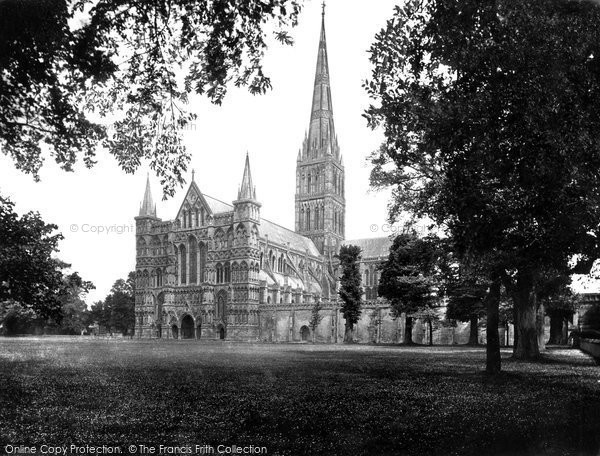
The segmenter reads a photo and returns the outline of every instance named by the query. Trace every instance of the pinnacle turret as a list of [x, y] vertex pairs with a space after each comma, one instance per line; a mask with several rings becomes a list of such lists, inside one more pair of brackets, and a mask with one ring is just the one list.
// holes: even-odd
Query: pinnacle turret
[[149, 172], [147, 175], [146, 190], [145, 188], [144, 198], [140, 209], [139, 216], [149, 216], [156, 217], [156, 206], [153, 201], [151, 190], [149, 176]]
[[247, 152], [246, 158], [244, 172], [241, 185], [238, 194], [238, 200], [247, 199], [256, 199], [256, 192], [253, 183], [250, 169], [249, 156]]

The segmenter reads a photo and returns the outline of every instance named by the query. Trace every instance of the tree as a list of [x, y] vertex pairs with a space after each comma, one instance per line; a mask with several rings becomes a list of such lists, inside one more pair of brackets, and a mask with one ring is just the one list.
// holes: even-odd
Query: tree
[[579, 307], [580, 299], [578, 295], [574, 293], [568, 286], [564, 286], [560, 291], [549, 297], [544, 302], [546, 315], [550, 316], [550, 334], [548, 344], [552, 344], [563, 345], [567, 344], [568, 336], [568, 322]]
[[89, 326], [90, 322], [90, 315], [83, 297], [91, 290], [96, 288], [92, 282], [83, 280], [76, 271], [73, 273], [65, 276], [63, 280], [64, 282], [63, 288], [60, 293], [62, 319], [60, 325], [60, 331], [69, 334], [79, 334]]
[[135, 272], [130, 272], [127, 280], [120, 279], [116, 281], [111, 289], [110, 293], [105, 300], [105, 305], [110, 311], [109, 325], [111, 329], [121, 332], [124, 336], [131, 333], [135, 326]]
[[98, 301], [91, 305], [90, 314], [90, 319], [92, 323], [96, 323], [100, 326], [106, 328], [111, 332], [110, 323], [110, 309], [106, 306], [104, 301]]
[[[372, 310], [369, 316], [370, 318], [370, 327], [374, 332], [374, 338], [372, 338], [372, 342], [379, 343], [380, 341], [380, 335], [381, 325], [383, 320], [380, 307], [378, 303], [375, 309]], [[378, 301], [381, 299], [378, 297]]]
[[440, 317], [437, 309], [428, 304], [419, 309], [411, 315], [411, 317], [421, 321], [427, 325], [428, 329], [428, 345], [433, 346], [433, 334], [434, 328], [438, 323], [440, 321]]
[[508, 346], [510, 345], [510, 324], [514, 324], [514, 311], [511, 299], [506, 295], [505, 291], [501, 294], [505, 297], [499, 302], [499, 318], [500, 324], [504, 326], [505, 332], [505, 345]]
[[352, 245], [343, 245], [340, 249], [339, 254], [335, 256], [340, 262], [342, 274], [340, 281], [340, 285], [339, 294], [342, 301], [341, 310], [345, 320], [345, 329], [344, 342], [348, 343], [352, 342], [352, 334], [354, 326], [358, 321], [361, 314], [361, 305], [363, 290], [361, 284], [361, 276], [359, 266], [361, 255], [361, 251], [360, 247]]
[[91, 318], [101, 326], [107, 329], [110, 333], [119, 332], [124, 335], [131, 335], [135, 327], [135, 272], [129, 272], [127, 280], [119, 279], [115, 282], [105, 300], [94, 303], [91, 309]]
[[57, 226], [43, 221], [38, 213], [30, 212], [19, 217], [14, 211], [14, 203], [0, 195], [0, 302], [17, 303], [25, 309], [30, 309], [43, 318], [52, 318], [59, 322], [61, 318], [61, 303], [59, 296], [63, 286], [63, 276], [62, 269], [69, 266], [51, 256], [58, 250], [58, 242], [64, 238], [60, 233], [55, 233]]
[[429, 309], [435, 306], [439, 298], [436, 292], [440, 285], [438, 274], [438, 267], [441, 253], [439, 239], [432, 237], [420, 238], [414, 233], [402, 233], [395, 238], [391, 247], [388, 259], [380, 266], [381, 274], [378, 290], [379, 295], [387, 299], [391, 303], [393, 317], [398, 318], [404, 313], [406, 317], [404, 344], [412, 344], [412, 338], [413, 318], [417, 315], [430, 315]]
[[471, 279], [458, 279], [446, 285], [446, 294], [448, 298], [446, 310], [446, 318], [470, 323], [470, 332], [468, 345], [478, 345], [478, 327], [480, 319], [485, 316], [486, 312], [484, 300], [487, 292], [486, 287]]
[[[221, 103], [230, 85], [247, 86], [252, 94], [261, 94], [271, 87], [270, 79], [263, 71], [262, 58], [267, 45], [267, 33], [272, 31], [279, 43], [292, 44], [287, 28], [296, 24], [301, 5], [295, 0], [261, 0], [198, 2], [179, 0], [155, 0], [140, 2], [132, 0], [34, 0], [30, 1], [6, 0], [0, 3], [0, 67], [3, 71], [0, 87], [0, 150], [12, 157], [16, 167], [38, 179], [42, 161], [42, 150], [46, 149], [63, 169], [70, 171], [81, 156], [86, 167], [94, 166], [97, 145], [107, 146], [125, 172], [132, 173], [147, 159], [161, 180], [165, 193], [172, 195], [176, 184], [181, 184], [190, 157], [181, 142], [181, 131], [196, 117], [186, 111], [187, 95], [191, 92], [207, 96], [213, 103]], [[110, 130], [100, 122], [106, 117], [117, 119]]]
[[9, 301], [0, 302], [0, 334], [5, 335], [13, 335], [30, 333], [32, 328], [36, 321], [37, 317], [35, 313], [32, 309], [24, 307], [19, 302]]
[[309, 322], [309, 326], [312, 332], [312, 342], [315, 343], [316, 334], [316, 330], [323, 318], [323, 315], [320, 313], [322, 309], [321, 302], [319, 299], [314, 304], [311, 310], [311, 317]]
[[383, 126], [385, 141], [372, 158], [375, 166], [370, 180], [375, 187], [393, 185], [392, 217], [402, 210], [429, 217], [455, 240], [458, 252], [473, 261], [485, 257], [487, 279], [490, 284], [486, 298], [488, 333], [497, 318], [501, 286], [505, 287], [514, 304], [516, 333], [514, 356], [520, 359], [535, 359], [539, 356], [536, 285], [545, 270], [553, 269], [565, 274], [589, 272], [594, 259], [598, 258], [600, 183], [598, 178], [600, 130], [600, 7], [591, 2], [540, 0], [526, 2], [467, 0], [459, 2], [410, 0], [398, 8], [371, 48], [372, 77], [365, 87], [377, 103], [365, 113], [371, 127]]

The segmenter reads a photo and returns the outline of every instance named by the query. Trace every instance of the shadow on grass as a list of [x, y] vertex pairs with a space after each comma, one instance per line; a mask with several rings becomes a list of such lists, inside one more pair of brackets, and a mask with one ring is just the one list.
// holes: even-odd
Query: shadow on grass
[[598, 370], [579, 355], [568, 365], [559, 352], [557, 362], [521, 363], [508, 359], [509, 351], [503, 351], [504, 372], [495, 378], [484, 374], [485, 350], [472, 348], [412, 346], [398, 349], [361, 347], [339, 348], [324, 346], [310, 350], [304, 346], [227, 345], [175, 343], [92, 342], [79, 344], [42, 340], [0, 345], [0, 440], [33, 444], [52, 443], [124, 444], [250, 444], [267, 446], [269, 454], [358, 455], [396, 454], [417, 455], [477, 454], [560, 455], [597, 455], [600, 431]]

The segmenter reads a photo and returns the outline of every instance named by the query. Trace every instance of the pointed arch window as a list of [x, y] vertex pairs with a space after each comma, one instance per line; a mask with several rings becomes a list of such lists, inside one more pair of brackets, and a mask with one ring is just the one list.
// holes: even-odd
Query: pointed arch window
[[308, 207], [306, 213], [306, 230], [310, 230], [311, 228], [311, 211], [310, 207]]
[[221, 264], [220, 263], [216, 265], [216, 282], [220, 284], [221, 283], [223, 283], [223, 268]]
[[225, 283], [230, 283], [231, 281], [231, 268], [229, 263], [226, 263], [224, 269], [224, 279]]
[[319, 170], [317, 170], [315, 180], [315, 191], [318, 193], [320, 190], [320, 186], [321, 174]]
[[338, 194], [337, 193], [337, 170], [334, 169], [333, 174], [333, 187], [334, 193]]
[[220, 294], [217, 301], [217, 318], [222, 319], [224, 319], [225, 315], [225, 298], [223, 294]]
[[205, 244], [204, 243], [200, 243], [199, 250], [199, 283], [204, 282], [204, 272], [206, 265], [206, 258], [207, 248]]
[[188, 240], [189, 256], [189, 281], [191, 285], [197, 283], [197, 259], [198, 254], [197, 243], [194, 237], [190, 236]]
[[181, 270], [180, 274], [181, 280], [181, 284], [186, 284], [187, 282], [187, 253], [185, 245], [181, 245], [180, 248], [180, 264]]
[[241, 264], [240, 269], [240, 281], [242, 281], [244, 282], [248, 280], [248, 268], [247, 263], [243, 261]]

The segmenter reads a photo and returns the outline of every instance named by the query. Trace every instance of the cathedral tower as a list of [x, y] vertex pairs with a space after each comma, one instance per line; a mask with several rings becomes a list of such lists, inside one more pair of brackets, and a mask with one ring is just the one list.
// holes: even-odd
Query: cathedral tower
[[330, 85], [325, 29], [325, 13], [323, 5], [321, 30], [319, 42], [309, 128], [297, 157], [295, 209], [295, 230], [300, 234], [310, 237], [322, 254], [336, 254], [344, 237], [345, 228], [344, 167], [334, 126], [333, 112]]

